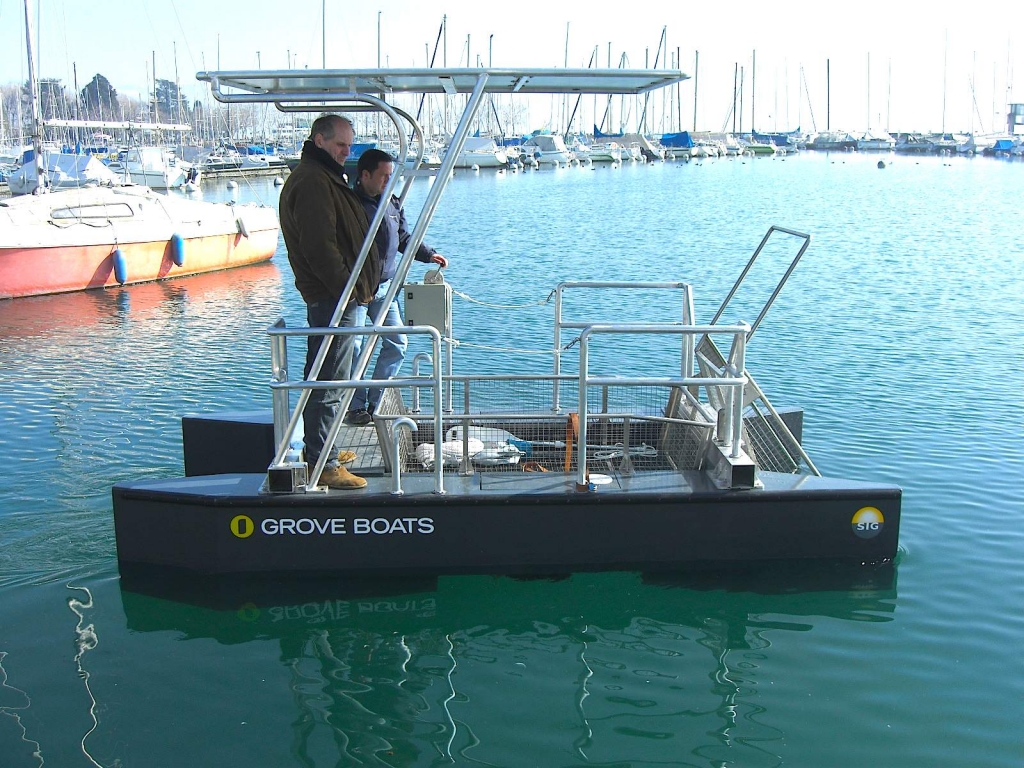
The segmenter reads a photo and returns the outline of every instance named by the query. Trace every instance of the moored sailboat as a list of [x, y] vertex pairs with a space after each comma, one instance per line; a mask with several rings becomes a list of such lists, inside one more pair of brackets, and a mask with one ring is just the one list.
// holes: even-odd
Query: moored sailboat
[[145, 187], [92, 187], [16, 197], [0, 202], [0, 299], [100, 288], [196, 274], [271, 260], [278, 243], [278, 222], [274, 209], [267, 207], [210, 203], [158, 194]]
[[32, 38], [28, 0], [25, 4], [30, 90], [32, 98], [35, 185], [30, 194], [0, 202], [0, 299], [65, 292], [190, 275], [270, 260], [276, 250], [279, 227], [276, 212], [271, 207], [210, 203], [160, 195], [146, 187], [89, 185], [54, 191], [43, 160], [36, 78], [32, 60]]

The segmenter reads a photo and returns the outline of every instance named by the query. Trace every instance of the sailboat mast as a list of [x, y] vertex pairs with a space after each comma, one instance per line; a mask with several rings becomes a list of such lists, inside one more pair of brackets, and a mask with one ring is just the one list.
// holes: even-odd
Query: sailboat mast
[[42, 152], [42, 133], [38, 84], [35, 69], [32, 43], [33, 39], [30, 6], [29, 0], [25, 0], [26, 44], [31, 110], [32, 142], [34, 153], [37, 177], [36, 187], [32, 194], [38, 194], [45, 191], [47, 186], [45, 167]]
[[830, 60], [826, 58], [826, 131], [830, 131]]
[[[681, 130], [681, 82], [676, 82], [676, 105], [677, 113], [676, 130]], [[681, 68], [681, 47], [677, 45], [676, 58], [676, 68]]]
[[870, 82], [871, 78], [870, 55], [870, 51], [867, 54], [867, 84], [866, 91], [867, 95], [866, 108], [866, 113], [867, 123], [866, 128], [870, 131], [872, 127], [871, 122], [870, 95]]
[[693, 131], [696, 132], [697, 128], [698, 95], [698, 83], [699, 61], [699, 51], [695, 50], [694, 82], [694, 100], [693, 123]]
[[891, 103], [891, 57], [888, 62], [887, 94], [887, 106], [886, 129], [887, 134], [890, 129]]
[[942, 120], [941, 134], [945, 134], [946, 107], [947, 75], [948, 49], [948, 29], [945, 34], [944, 51], [943, 84]]
[[752, 56], [751, 81], [751, 117], [750, 122], [751, 130], [751, 134], [753, 134], [755, 130], [755, 110], [756, 88], [756, 50], [754, 50]]

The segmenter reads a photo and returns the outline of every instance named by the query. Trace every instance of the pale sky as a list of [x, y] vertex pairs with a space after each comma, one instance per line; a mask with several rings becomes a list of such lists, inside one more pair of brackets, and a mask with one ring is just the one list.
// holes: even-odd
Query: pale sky
[[[630, 68], [653, 66], [664, 28], [669, 59], [657, 66], [680, 69], [697, 78], [689, 80], [650, 117], [655, 131], [694, 128], [695, 89], [697, 130], [731, 130], [735, 67], [743, 67], [742, 129], [749, 130], [752, 109], [757, 130], [801, 129], [994, 131], [1005, 127], [1005, 103], [1024, 101], [1024, 2], [849, 4], [785, 4], [767, 2], [683, 3], [608, 4], [523, 4], [411, 0], [364, 2], [313, 0], [227, 2], [220, 0], [40, 0], [40, 76], [60, 78], [66, 86], [82, 88], [99, 72], [120, 92], [147, 98], [155, 53], [157, 78], [178, 80], [186, 97], [206, 99], [204, 86], [193, 79], [197, 70], [277, 68], [323, 66], [333, 68], [389, 66], [426, 66], [447, 14], [447, 65], [456, 66], [470, 66], [521, 67], [565, 66], [567, 38], [569, 67], [587, 67], [596, 48], [599, 65], [617, 67], [624, 52]], [[0, 85], [27, 79], [23, 0], [0, 0]], [[532, 128], [548, 127], [555, 110], [531, 108]], [[595, 104], [584, 101], [584, 123], [589, 129]]]

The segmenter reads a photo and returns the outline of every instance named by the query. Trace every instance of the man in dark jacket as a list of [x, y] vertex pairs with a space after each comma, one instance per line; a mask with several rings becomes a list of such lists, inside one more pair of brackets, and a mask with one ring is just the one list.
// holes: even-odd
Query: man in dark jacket
[[[341, 115], [324, 115], [314, 120], [309, 139], [304, 143], [300, 162], [288, 178], [281, 192], [279, 211], [281, 226], [296, 286], [307, 306], [307, 320], [310, 328], [328, 326], [352, 271], [369, 226], [359, 196], [347, 185], [343, 167], [351, 149], [354, 133], [351, 121]], [[340, 464], [339, 459], [350, 461], [356, 456], [348, 450], [336, 457], [333, 446], [324, 446], [330, 427], [338, 412], [342, 389], [312, 390], [303, 414], [304, 426], [305, 459], [312, 467], [325, 449], [332, 454], [320, 478], [321, 483], [331, 488], [365, 488], [366, 480], [352, 474]], [[324, 337], [308, 337], [305, 375], [307, 379], [323, 339], [333, 340], [319, 375], [318, 380], [345, 380], [350, 379], [355, 341], [353, 336]], [[365, 316], [364, 305], [375, 297], [380, 270], [377, 248], [374, 244], [358, 277], [353, 295], [341, 319], [340, 326], [361, 325]]]
[[[386, 203], [386, 212], [375, 238], [381, 264], [380, 279], [376, 295], [363, 310], [363, 321], [379, 317], [391, 282], [395, 275], [398, 264], [397, 252], [404, 252], [411, 236], [398, 198], [392, 197]], [[390, 155], [378, 149], [368, 149], [360, 157], [357, 164], [356, 191], [363, 206], [368, 222], [372, 220], [381, 201], [381, 197], [394, 171], [394, 162]], [[377, 380], [392, 379], [401, 368], [408, 344], [406, 334], [394, 334], [381, 337], [381, 344], [371, 379]], [[355, 390], [346, 419], [348, 423], [359, 425], [368, 424], [382, 395], [381, 388]], [[426, 244], [420, 244], [415, 257], [419, 262], [438, 264], [441, 268], [448, 267], [447, 259]], [[381, 325], [399, 327], [404, 325], [397, 301], [391, 301], [381, 322]], [[357, 358], [362, 342], [361, 338], [355, 342], [353, 358]]]

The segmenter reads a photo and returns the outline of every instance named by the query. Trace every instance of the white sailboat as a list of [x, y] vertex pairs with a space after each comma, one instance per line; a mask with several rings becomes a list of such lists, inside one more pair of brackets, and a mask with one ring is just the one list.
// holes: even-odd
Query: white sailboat
[[29, 81], [32, 100], [34, 157], [31, 163], [35, 184], [30, 193], [0, 202], [0, 299], [21, 297], [128, 284], [201, 273], [270, 260], [277, 248], [279, 224], [273, 207], [210, 203], [160, 195], [147, 187], [80, 185], [58, 190], [43, 156], [36, 77], [32, 59], [32, 39], [29, 0], [25, 0], [26, 36], [28, 43]]

